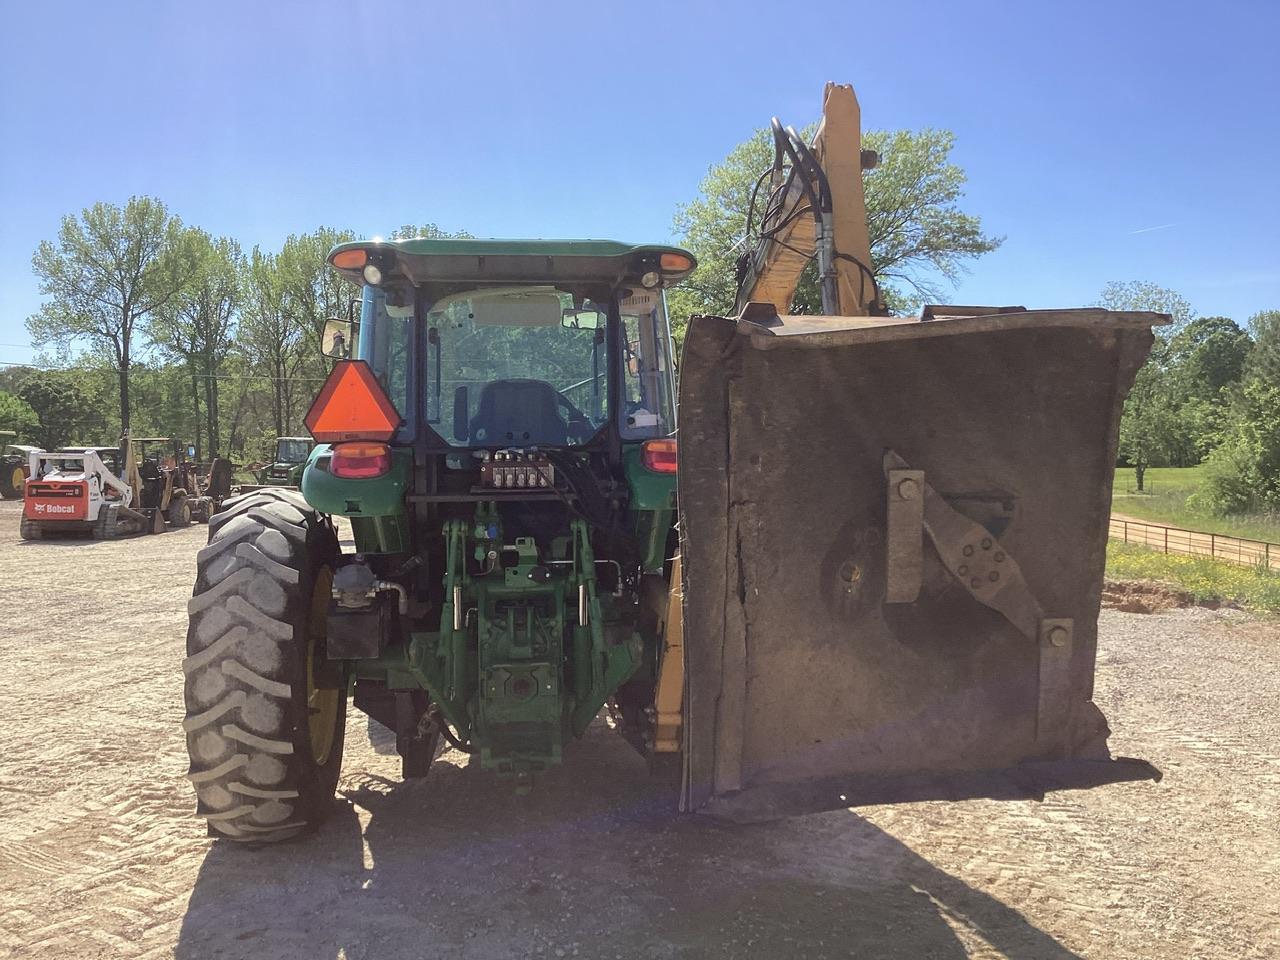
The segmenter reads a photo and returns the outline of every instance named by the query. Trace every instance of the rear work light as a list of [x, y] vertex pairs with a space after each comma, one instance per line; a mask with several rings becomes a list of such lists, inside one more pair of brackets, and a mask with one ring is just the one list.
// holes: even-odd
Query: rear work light
[[673, 439], [657, 439], [646, 441], [642, 446], [641, 452], [643, 465], [648, 469], [656, 473], [673, 474], [677, 472], [677, 441]]
[[388, 446], [382, 443], [355, 441], [336, 444], [332, 449], [330, 472], [337, 477], [347, 479], [367, 479], [382, 476], [390, 470], [391, 458]]

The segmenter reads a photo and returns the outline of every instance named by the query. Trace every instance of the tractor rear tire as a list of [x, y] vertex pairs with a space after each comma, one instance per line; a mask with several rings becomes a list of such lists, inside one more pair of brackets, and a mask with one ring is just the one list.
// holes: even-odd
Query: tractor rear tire
[[346, 711], [346, 682], [340, 665], [326, 660], [325, 637], [333, 571], [340, 548], [330, 520], [313, 510], [297, 492], [261, 491], [228, 500], [209, 521], [210, 543], [197, 554], [197, 581], [189, 606], [185, 692], [187, 714], [184, 723], [190, 760], [190, 777], [211, 836], [258, 844], [285, 840], [314, 830], [331, 810], [341, 763]]
[[23, 499], [25, 487], [25, 474], [21, 466], [0, 465], [0, 496], [9, 500]]
[[173, 497], [167, 512], [167, 520], [170, 527], [181, 528], [189, 526], [192, 520], [192, 508], [185, 494]]

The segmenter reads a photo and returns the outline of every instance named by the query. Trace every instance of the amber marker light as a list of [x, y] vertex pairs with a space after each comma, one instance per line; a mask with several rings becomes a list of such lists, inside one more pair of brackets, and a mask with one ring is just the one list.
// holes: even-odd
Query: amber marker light
[[380, 477], [389, 471], [391, 463], [389, 447], [383, 443], [355, 441], [336, 444], [332, 449], [330, 471], [334, 476], [345, 479], [366, 479]]
[[648, 440], [642, 445], [641, 456], [643, 466], [653, 472], [667, 474], [673, 474], [677, 472], [677, 442], [674, 438]]
[[340, 251], [333, 256], [331, 262], [334, 267], [341, 269], [358, 269], [364, 266], [369, 258], [366, 250], [362, 248], [357, 248]]
[[683, 272], [692, 269], [692, 262], [689, 257], [681, 254], [671, 253], [663, 253], [660, 257], [660, 266], [663, 272]]

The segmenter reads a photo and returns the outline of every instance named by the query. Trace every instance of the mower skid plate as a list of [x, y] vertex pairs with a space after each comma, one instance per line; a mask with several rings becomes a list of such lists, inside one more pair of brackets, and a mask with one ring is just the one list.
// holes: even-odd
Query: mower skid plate
[[1148, 763], [1110, 758], [1107, 722], [1092, 701], [1097, 628], [1120, 410], [1164, 315], [1100, 310], [1027, 311], [1020, 308], [929, 308], [923, 318], [780, 317], [765, 305], [751, 304], [740, 318], [694, 317], [681, 362], [679, 491], [686, 671], [683, 808], [744, 820], [837, 806], [970, 797], [1016, 798], [1160, 775]]
[[985, 799], [1042, 801], [1048, 792], [1091, 788], [1115, 783], [1163, 779], [1160, 771], [1145, 760], [1119, 757], [1101, 760], [1032, 761], [1002, 770], [903, 774], [899, 775], [855, 774], [762, 785], [712, 798], [700, 811], [723, 820], [742, 823], [763, 822], [788, 816], [861, 806], [910, 802]]

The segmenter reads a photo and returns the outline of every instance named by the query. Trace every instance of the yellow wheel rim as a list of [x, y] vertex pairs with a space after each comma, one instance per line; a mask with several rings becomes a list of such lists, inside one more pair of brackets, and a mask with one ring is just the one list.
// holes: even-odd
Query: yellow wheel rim
[[20, 493], [24, 490], [25, 477], [21, 467], [15, 467], [11, 479], [11, 485], [14, 490]]
[[334, 744], [336, 721], [343, 690], [318, 686], [317, 681], [323, 670], [323, 642], [326, 635], [328, 607], [331, 595], [332, 571], [326, 567], [316, 577], [307, 624], [306, 675], [306, 686], [310, 744], [315, 762], [322, 766], [327, 763]]

